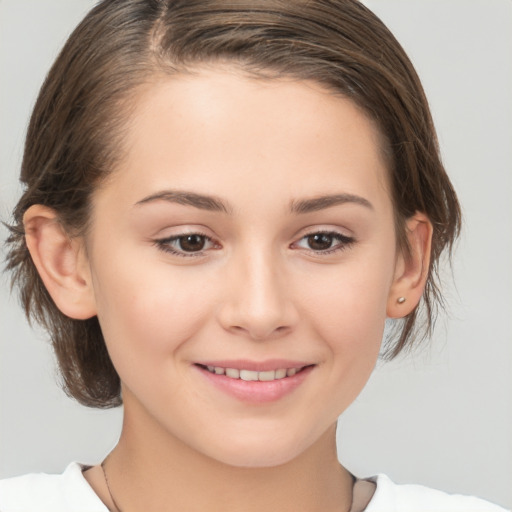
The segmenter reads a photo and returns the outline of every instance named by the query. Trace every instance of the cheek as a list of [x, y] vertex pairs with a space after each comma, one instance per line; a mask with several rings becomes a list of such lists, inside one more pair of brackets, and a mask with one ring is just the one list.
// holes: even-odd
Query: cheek
[[364, 351], [365, 347], [372, 346], [380, 343], [386, 317], [386, 308], [391, 274], [385, 274], [381, 272], [372, 272], [363, 267], [359, 273], [352, 267], [345, 272], [341, 272], [337, 275], [327, 278], [325, 283], [320, 283], [309, 294], [307, 305], [312, 318], [316, 319], [315, 326], [319, 331], [323, 333], [322, 338], [328, 341], [329, 346], [333, 352], [355, 352]]
[[96, 301], [99, 319], [105, 340], [115, 366], [121, 374], [124, 364], [139, 364], [144, 360], [157, 364], [164, 363], [168, 355], [175, 351], [197, 331], [207, 319], [210, 306], [207, 289], [197, 282], [197, 277], [161, 264], [152, 266], [128, 260], [114, 259], [117, 265], [105, 265], [94, 275]]
[[374, 368], [378, 357], [385, 325], [388, 293], [392, 278], [393, 265], [366, 265], [362, 261], [360, 265], [349, 265], [345, 271], [340, 271], [311, 290], [307, 306], [317, 339], [322, 339], [330, 355], [327, 360], [331, 366], [330, 385], [332, 389], [338, 390], [336, 400], [340, 401], [338, 407], [341, 412], [355, 399], [366, 383]]

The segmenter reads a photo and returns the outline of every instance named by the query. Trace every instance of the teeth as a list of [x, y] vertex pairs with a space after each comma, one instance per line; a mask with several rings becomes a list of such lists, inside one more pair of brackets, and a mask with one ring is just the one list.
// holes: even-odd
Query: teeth
[[286, 377], [287, 370], [285, 369], [279, 369], [275, 371], [275, 377], [276, 379], [280, 379]]
[[240, 370], [240, 379], [246, 381], [257, 381], [258, 379], [258, 372], [256, 371], [242, 370]]
[[275, 371], [263, 371], [258, 373], [258, 380], [261, 381], [268, 381], [275, 380]]
[[226, 376], [231, 378], [238, 379], [240, 376], [240, 371], [237, 369], [230, 368], [226, 368], [225, 372]]
[[286, 368], [268, 371], [261, 371], [261, 372], [242, 369], [242, 370], [231, 368], [226, 368], [207, 365], [207, 368], [209, 372], [219, 375], [224, 375], [230, 378], [239, 379], [246, 381], [271, 381], [294, 376], [301, 369], [293, 368], [286, 369]]

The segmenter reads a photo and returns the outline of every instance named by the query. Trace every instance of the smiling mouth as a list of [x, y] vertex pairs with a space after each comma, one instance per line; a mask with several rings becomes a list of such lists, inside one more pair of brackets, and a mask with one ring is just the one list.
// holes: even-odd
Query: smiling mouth
[[274, 370], [262, 371], [256, 371], [244, 369], [232, 368], [227, 368], [216, 366], [204, 365], [198, 364], [198, 366], [213, 374], [225, 376], [234, 380], [253, 381], [259, 381], [266, 382], [284, 379], [288, 377], [292, 377], [313, 365], [302, 366], [304, 367], [283, 368]]

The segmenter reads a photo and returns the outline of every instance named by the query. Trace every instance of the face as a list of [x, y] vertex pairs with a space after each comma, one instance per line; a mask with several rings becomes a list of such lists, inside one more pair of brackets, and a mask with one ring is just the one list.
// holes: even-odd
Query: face
[[398, 261], [391, 200], [376, 127], [348, 100], [332, 95], [317, 84], [287, 80], [260, 81], [229, 69], [168, 78], [141, 94], [128, 129], [126, 157], [93, 198], [92, 227], [87, 240], [88, 263], [96, 310], [112, 360], [121, 378], [126, 416], [150, 434], [152, 428], [202, 454], [229, 464], [243, 466], [268, 466], [289, 461], [317, 442], [361, 391], [376, 363], [386, 316], [386, 309]]

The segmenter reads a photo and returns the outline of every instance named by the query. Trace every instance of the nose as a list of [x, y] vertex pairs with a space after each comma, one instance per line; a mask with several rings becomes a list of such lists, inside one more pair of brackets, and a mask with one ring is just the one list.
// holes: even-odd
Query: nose
[[223, 328], [233, 333], [243, 334], [254, 340], [266, 340], [281, 336], [291, 331], [297, 323], [299, 316], [291, 295], [291, 290], [285, 273], [276, 259], [264, 251], [240, 257], [237, 262], [231, 262], [230, 269], [227, 276], [226, 295], [218, 313], [220, 322]]

